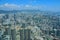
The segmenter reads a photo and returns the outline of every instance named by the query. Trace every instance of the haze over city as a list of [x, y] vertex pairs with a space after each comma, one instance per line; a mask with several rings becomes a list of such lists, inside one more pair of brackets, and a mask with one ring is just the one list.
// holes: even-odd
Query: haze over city
[[44, 11], [49, 11], [60, 12], [60, 0], [0, 0], [0, 10], [20, 10], [24, 9], [22, 10], [27, 9], [32, 9], [30, 10], [35, 9], [35, 10], [38, 9]]

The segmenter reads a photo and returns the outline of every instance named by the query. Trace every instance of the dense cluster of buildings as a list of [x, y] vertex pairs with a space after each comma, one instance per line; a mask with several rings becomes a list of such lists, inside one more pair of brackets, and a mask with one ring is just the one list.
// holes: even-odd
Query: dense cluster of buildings
[[[31, 14], [28, 12], [23, 12], [19, 13], [18, 11], [18, 13], [4, 14], [0, 14], [0, 40], [59, 40], [60, 38], [60, 20], [58, 16], [56, 16], [44, 15], [37, 13], [38, 14], [34, 13], [36, 14]], [[28, 15], [28, 13], [29, 13], [29, 14]]]

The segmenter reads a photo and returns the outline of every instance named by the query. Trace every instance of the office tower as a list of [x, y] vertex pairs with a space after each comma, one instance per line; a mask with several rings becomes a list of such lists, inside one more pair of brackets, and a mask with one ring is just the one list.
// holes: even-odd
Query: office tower
[[31, 30], [29, 29], [20, 29], [20, 40], [31, 40], [30, 35]]
[[11, 29], [9, 28], [5, 28], [5, 35], [11, 35]]
[[10, 27], [6, 27], [5, 30], [5, 31], [3, 35], [3, 39], [6, 40], [11, 40], [11, 31]]
[[2, 40], [2, 32], [0, 28], [0, 40]]
[[0, 39], [1, 40], [2, 40], [1, 36]]
[[60, 30], [57, 30], [57, 34], [56, 34], [59, 38], [60, 36]]
[[30, 30], [29, 29], [25, 29], [24, 32], [24, 40], [31, 40], [30, 37]]
[[4, 34], [4, 30], [0, 25], [0, 40], [4, 40], [3, 39], [2, 35]]
[[12, 40], [16, 40], [16, 30], [15, 29], [11, 29], [11, 38]]
[[2, 36], [3, 40], [11, 40], [10, 37], [10, 35], [4, 35], [3, 34], [4, 38]]
[[24, 30], [20, 30], [20, 40], [24, 40]]

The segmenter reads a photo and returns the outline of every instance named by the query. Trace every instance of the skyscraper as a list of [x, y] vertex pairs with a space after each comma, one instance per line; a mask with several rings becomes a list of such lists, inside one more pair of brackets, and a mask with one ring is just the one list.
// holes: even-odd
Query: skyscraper
[[11, 31], [11, 38], [12, 40], [16, 40], [16, 31], [17, 30], [13, 29]]
[[29, 29], [20, 29], [20, 40], [31, 40], [30, 35], [31, 30]]

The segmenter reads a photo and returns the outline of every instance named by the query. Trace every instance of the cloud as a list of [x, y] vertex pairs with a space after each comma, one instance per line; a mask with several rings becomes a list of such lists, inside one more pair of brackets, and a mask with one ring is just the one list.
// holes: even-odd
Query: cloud
[[4, 3], [6, 4], [0, 5], [0, 11], [1, 9], [6, 10], [17, 10], [28, 9], [41, 9], [42, 7], [43, 6], [38, 6], [28, 5], [30, 4], [26, 5], [28, 4], [24, 5], [20, 5], [12, 4]]
[[6, 3], [5, 5], [4, 3], [4, 6], [9, 7], [21, 7], [19, 6], [14, 4], [10, 4]]
[[2, 5], [0, 5], [0, 9], [9, 10], [15, 10], [20, 9], [20, 6], [19, 6], [15, 4], [10, 4], [6, 3]]

